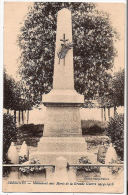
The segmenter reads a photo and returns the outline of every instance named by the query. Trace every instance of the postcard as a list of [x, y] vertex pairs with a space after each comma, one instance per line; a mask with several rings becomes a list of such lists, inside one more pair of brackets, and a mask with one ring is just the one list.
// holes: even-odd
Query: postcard
[[125, 61], [125, 28], [126, 24], [125, 17], [125, 2], [109, 2], [32, 2], [22, 1], [20, 2], [4, 1], [4, 12], [3, 35], [4, 43], [3, 94], [3, 133], [2, 192], [8, 193], [18, 192], [16, 193], [39, 192], [106, 193], [123, 193], [125, 184], [124, 177], [124, 160], [125, 114]]

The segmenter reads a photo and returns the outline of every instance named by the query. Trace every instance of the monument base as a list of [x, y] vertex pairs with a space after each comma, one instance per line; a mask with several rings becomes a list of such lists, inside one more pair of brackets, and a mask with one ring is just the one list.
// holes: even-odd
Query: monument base
[[95, 154], [91, 154], [87, 152], [87, 145], [85, 141], [85, 138], [81, 137], [42, 137], [38, 145], [37, 151], [30, 154], [29, 160], [30, 159], [34, 158], [35, 159], [39, 159], [40, 163], [46, 165], [55, 165], [56, 163], [56, 158], [60, 157], [60, 156], [65, 158], [69, 164], [79, 164], [79, 159], [86, 156], [94, 163], [96, 163], [97, 159], [97, 157]]
[[46, 116], [44, 128], [43, 135], [43, 137], [74, 137], [80, 137], [82, 136], [81, 123], [80, 116], [79, 107], [71, 107], [71, 105], [65, 106], [62, 103], [60, 108], [60, 105], [56, 104], [57, 105], [51, 105], [53, 106], [46, 107]]

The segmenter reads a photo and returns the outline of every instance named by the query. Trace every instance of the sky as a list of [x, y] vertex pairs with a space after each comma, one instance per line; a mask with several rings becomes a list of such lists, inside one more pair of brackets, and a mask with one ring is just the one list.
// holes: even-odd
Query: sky
[[[20, 28], [23, 24], [23, 22], [28, 11], [28, 7], [32, 5], [34, 3], [26, 2], [5, 2], [4, 5], [4, 66], [6, 69], [8, 74], [15, 78], [16, 80], [19, 79], [17, 72], [18, 68], [18, 59], [20, 55], [20, 51], [18, 46], [17, 43], [17, 37], [19, 33]], [[125, 25], [125, 4], [123, 3], [97, 3], [97, 8], [106, 12], [109, 13], [111, 22], [113, 27], [118, 31], [120, 35], [120, 39], [116, 44], [115, 46], [118, 51], [118, 57], [115, 58], [114, 67], [113, 71], [118, 71], [124, 67], [124, 45]]]

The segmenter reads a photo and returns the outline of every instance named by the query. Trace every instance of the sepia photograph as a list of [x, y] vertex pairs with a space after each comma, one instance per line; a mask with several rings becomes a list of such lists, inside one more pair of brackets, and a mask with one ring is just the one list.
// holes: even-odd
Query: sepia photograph
[[23, 193], [32, 192], [57, 192], [88, 193], [124, 193], [124, 169], [125, 153], [124, 149], [125, 137], [125, 68], [125, 29], [126, 23], [125, 18], [126, 14], [125, 6], [125, 2], [103, 2], [26, 2], [16, 2], [6, 1], [4, 5], [3, 40], [3, 52], [4, 56], [3, 73], [3, 119], [2, 178], [2, 192], [7, 193], [12, 192]]

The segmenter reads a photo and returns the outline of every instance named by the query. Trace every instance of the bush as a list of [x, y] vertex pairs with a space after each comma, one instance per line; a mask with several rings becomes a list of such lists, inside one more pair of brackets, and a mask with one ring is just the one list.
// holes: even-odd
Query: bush
[[110, 138], [107, 136], [99, 136], [95, 135], [97, 136], [86, 136], [85, 139], [86, 143], [87, 141], [88, 149], [90, 149], [90, 147], [96, 147], [102, 144], [103, 142], [105, 145], [109, 145], [110, 141]]
[[31, 124], [25, 124], [21, 126], [18, 129], [17, 144], [20, 145], [24, 142], [22, 141], [26, 141], [26, 143], [28, 146], [32, 146], [36, 147], [40, 139], [41, 136], [42, 138], [43, 134], [43, 129], [44, 125], [42, 124], [37, 125]]
[[83, 167], [85, 166], [80, 166], [81, 163], [82, 164], [89, 164], [87, 165], [92, 164], [89, 158], [87, 157], [89, 156], [84, 156], [80, 158], [79, 161], [80, 164], [79, 165], [76, 167], [77, 171], [81, 171], [92, 172], [99, 172], [99, 167], [93, 166], [87, 166]]
[[14, 118], [14, 117], [9, 114], [4, 114], [3, 117], [3, 161], [6, 162], [7, 162], [7, 158], [6, 155], [11, 143], [11, 142], [15, 142], [17, 138], [17, 131], [16, 124]]
[[19, 127], [19, 131], [29, 134], [31, 136], [41, 137], [39, 136], [41, 135], [42, 137], [43, 133], [43, 129], [44, 125], [42, 124], [37, 125], [31, 124], [25, 124]]
[[100, 121], [94, 120], [82, 120], [81, 122], [82, 130], [82, 134], [85, 135], [100, 135], [104, 133], [105, 132], [106, 124]]
[[110, 118], [110, 120], [108, 124], [108, 128], [106, 128], [107, 135], [111, 138], [111, 141], [114, 145], [117, 153], [121, 159], [122, 160], [123, 160], [124, 152], [124, 115], [122, 114], [116, 114], [114, 118]]

